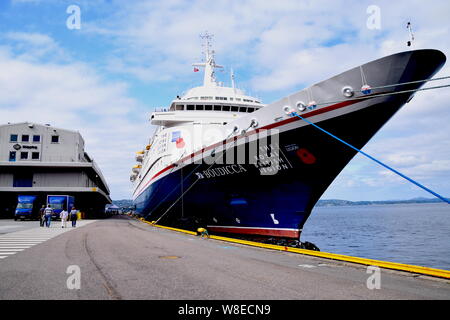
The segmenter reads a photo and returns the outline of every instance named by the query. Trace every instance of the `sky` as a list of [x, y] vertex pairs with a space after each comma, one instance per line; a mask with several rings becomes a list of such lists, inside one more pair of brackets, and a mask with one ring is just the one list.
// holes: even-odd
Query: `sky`
[[[0, 123], [30, 121], [79, 131], [85, 139], [87, 151], [99, 165], [110, 187], [112, 199], [131, 199], [132, 188], [129, 178], [135, 152], [143, 148], [154, 131], [148, 120], [154, 108], [167, 107], [176, 96], [202, 83], [202, 74], [193, 72], [192, 63], [202, 61], [201, 33], [207, 31], [212, 34], [217, 63], [226, 67], [217, 76], [226, 85], [230, 85], [230, 69], [234, 70], [237, 86], [267, 104], [353, 67], [387, 55], [412, 49], [431, 48], [450, 54], [450, 2], [446, 0], [377, 1], [327, 0], [306, 1], [296, 0], [261, 1], [257, 0], [188, 0], [149, 1], [145, 0], [0, 0]], [[442, 195], [450, 197], [450, 88], [415, 93], [414, 99], [400, 110], [372, 139], [363, 150]], [[329, 187], [321, 199], [374, 200], [394, 200], [433, 196], [358, 154]], [[406, 23], [411, 21], [414, 40], [410, 48], [405, 43], [411, 38]], [[447, 63], [436, 76], [450, 76], [450, 67]], [[440, 85], [446, 83], [437, 81], [428, 85]]]

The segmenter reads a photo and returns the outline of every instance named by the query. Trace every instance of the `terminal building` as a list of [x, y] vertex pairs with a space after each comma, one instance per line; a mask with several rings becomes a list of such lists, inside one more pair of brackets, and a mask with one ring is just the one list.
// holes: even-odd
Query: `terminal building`
[[51, 126], [26, 122], [0, 125], [0, 218], [13, 218], [19, 195], [33, 195], [39, 198], [39, 206], [46, 205], [47, 195], [64, 195], [73, 196], [75, 200], [75, 207], [87, 217], [100, 217], [105, 214], [105, 205], [111, 203], [109, 188], [98, 166], [84, 150], [84, 140], [79, 132], [57, 128]]

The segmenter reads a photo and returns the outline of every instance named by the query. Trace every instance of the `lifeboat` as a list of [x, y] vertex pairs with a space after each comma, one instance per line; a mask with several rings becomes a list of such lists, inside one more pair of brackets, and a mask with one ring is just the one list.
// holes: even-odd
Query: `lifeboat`
[[142, 166], [140, 165], [134, 165], [132, 169], [132, 172], [137, 174], [137, 172], [138, 174]]
[[138, 151], [137, 153], [136, 151], [135, 160], [138, 162], [142, 162], [144, 157], [144, 151]]

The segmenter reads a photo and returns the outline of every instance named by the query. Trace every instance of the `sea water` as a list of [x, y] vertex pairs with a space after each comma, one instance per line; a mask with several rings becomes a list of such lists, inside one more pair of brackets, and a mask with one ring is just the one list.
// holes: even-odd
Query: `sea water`
[[379, 260], [410, 264], [441, 269], [450, 270], [450, 205], [443, 203], [433, 203], [430, 204], [363, 205], [343, 206], [315, 207], [312, 212], [303, 229], [301, 240], [314, 243], [321, 251]]

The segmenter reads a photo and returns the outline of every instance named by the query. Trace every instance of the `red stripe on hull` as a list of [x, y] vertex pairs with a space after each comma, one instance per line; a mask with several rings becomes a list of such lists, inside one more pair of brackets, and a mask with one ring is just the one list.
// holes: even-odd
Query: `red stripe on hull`
[[300, 230], [267, 229], [261, 228], [242, 228], [224, 227], [208, 226], [208, 229], [215, 232], [224, 233], [244, 234], [247, 235], [257, 235], [270, 236], [287, 238], [291, 238], [298, 239], [300, 235]]
[[[224, 141], [219, 142], [204, 148], [189, 155], [181, 159], [178, 163], [183, 163], [188, 160], [193, 158], [198, 155], [202, 154], [206, 151], [211, 150], [223, 144], [224, 142], [227, 143], [237, 140], [249, 135], [257, 133], [261, 130], [266, 130], [271, 129], [293, 122], [301, 120], [300, 118], [296, 117], [291, 117], [282, 121], [270, 124], [263, 127], [250, 132], [243, 135], [236, 136]], [[338, 103], [312, 111], [308, 112], [303, 115], [304, 118], [308, 118], [313, 116], [331, 111], [351, 105], [368, 99], [371, 95], [367, 95], [367, 97], [359, 100], [351, 100]], [[170, 165], [154, 175], [143, 187], [139, 190], [138, 195], [140, 195], [150, 182], [151, 182], [157, 177], [166, 171], [174, 167], [176, 165], [172, 164]]]

